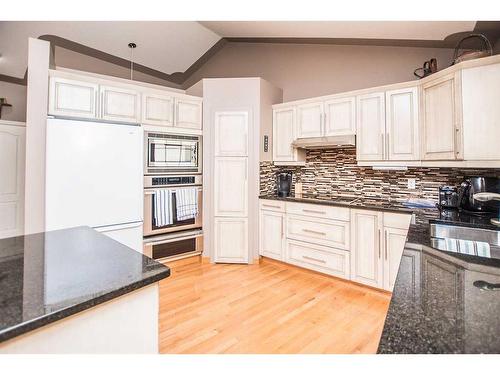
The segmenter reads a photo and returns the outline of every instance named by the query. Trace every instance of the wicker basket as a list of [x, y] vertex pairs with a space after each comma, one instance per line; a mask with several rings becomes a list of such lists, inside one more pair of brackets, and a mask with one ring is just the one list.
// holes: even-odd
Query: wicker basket
[[[485, 35], [481, 34], [470, 34], [460, 40], [455, 48], [453, 60], [452, 65], [456, 64], [463, 61], [489, 56], [493, 55], [492, 47], [490, 42]], [[465, 40], [477, 39], [481, 44], [477, 49], [464, 49], [462, 46]]]

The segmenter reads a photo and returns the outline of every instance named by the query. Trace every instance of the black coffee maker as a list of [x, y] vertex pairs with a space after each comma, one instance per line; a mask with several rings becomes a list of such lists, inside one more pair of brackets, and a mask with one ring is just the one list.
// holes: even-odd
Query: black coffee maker
[[459, 193], [459, 200], [461, 209], [473, 213], [497, 213], [500, 209], [500, 202], [496, 201], [480, 201], [473, 198], [474, 194], [482, 192], [500, 193], [500, 178], [492, 177], [471, 176], [464, 179], [460, 186]]
[[286, 197], [290, 196], [291, 187], [292, 183], [292, 172], [283, 172], [277, 174], [277, 178], [278, 194], [279, 197]]

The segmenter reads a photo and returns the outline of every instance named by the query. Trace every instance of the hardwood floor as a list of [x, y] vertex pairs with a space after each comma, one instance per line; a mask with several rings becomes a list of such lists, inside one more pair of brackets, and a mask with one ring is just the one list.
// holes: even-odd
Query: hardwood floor
[[172, 265], [172, 276], [160, 283], [160, 300], [159, 335], [160, 353], [375, 353], [377, 348], [390, 299], [390, 294], [381, 292], [270, 260], [264, 260], [258, 265], [213, 264], [185, 261]]

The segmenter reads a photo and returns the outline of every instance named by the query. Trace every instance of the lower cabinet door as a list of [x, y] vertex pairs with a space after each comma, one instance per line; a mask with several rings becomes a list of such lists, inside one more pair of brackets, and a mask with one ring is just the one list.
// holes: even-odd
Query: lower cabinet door
[[268, 257], [279, 260], [283, 260], [284, 238], [284, 214], [272, 211], [260, 210], [260, 235], [259, 254]]
[[391, 291], [393, 290], [395, 282], [398, 272], [404, 248], [406, 242], [407, 230], [385, 227], [384, 232], [384, 289]]
[[349, 273], [350, 253], [347, 251], [326, 247], [319, 245], [314, 245], [309, 243], [288, 239], [286, 242], [286, 262], [302, 267], [339, 277], [349, 279]]
[[248, 238], [248, 218], [218, 218], [217, 216], [214, 220], [214, 236], [215, 262], [224, 263], [248, 263], [249, 259]]
[[379, 288], [383, 288], [383, 263], [381, 246], [382, 238], [382, 213], [377, 211], [361, 210], [351, 209], [351, 280], [357, 282]]

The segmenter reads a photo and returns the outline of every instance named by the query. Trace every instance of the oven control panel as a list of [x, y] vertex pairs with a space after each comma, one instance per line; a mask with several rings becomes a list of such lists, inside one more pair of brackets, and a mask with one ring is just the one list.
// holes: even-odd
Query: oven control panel
[[199, 175], [192, 175], [170, 176], [164, 176], [166, 175], [158, 176], [145, 176], [144, 185], [145, 188], [151, 187], [172, 186], [182, 186], [197, 185], [201, 185], [202, 178], [201, 174]]

